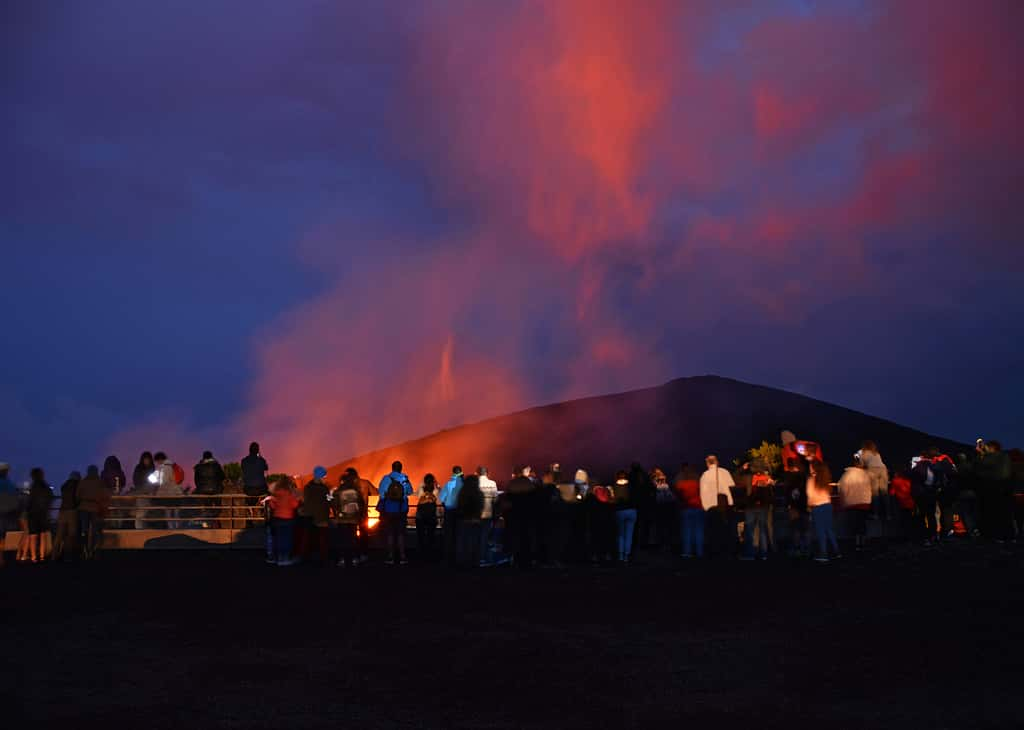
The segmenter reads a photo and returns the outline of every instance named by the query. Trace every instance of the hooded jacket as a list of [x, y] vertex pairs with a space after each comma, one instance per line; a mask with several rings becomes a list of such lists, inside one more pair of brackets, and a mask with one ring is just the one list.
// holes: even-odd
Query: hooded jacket
[[889, 480], [889, 472], [879, 453], [872, 451], [863, 451], [861, 458], [864, 466], [870, 479], [872, 492], [872, 496], [885, 495], [887, 491]]
[[79, 482], [77, 490], [78, 507], [79, 511], [87, 512], [103, 516], [108, 509], [111, 499], [110, 491], [95, 470], [90, 470], [86, 477]]
[[446, 510], [455, 510], [458, 508], [459, 496], [464, 483], [464, 479], [463, 474], [453, 474], [441, 490], [440, 489], [439, 500]]
[[127, 479], [120, 462], [115, 456], [108, 456], [105, 461], [100, 477], [112, 494], [120, 494], [127, 486]]
[[838, 483], [838, 490], [840, 501], [841, 509], [852, 509], [870, 507], [872, 499], [872, 481], [870, 475], [865, 469], [851, 466], [845, 470]]
[[214, 495], [223, 493], [223, 485], [226, 477], [223, 468], [216, 459], [210, 458], [201, 460], [194, 468], [194, 474], [195, 494]]
[[176, 482], [174, 475], [174, 463], [167, 459], [163, 464], [158, 466], [154, 472], [155, 478], [155, 485], [154, 494], [160, 496], [179, 496], [183, 494], [182, 490]]

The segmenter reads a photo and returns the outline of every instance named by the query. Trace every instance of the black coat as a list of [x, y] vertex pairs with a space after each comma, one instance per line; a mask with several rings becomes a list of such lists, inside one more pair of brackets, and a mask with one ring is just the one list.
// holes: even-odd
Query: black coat
[[221, 465], [214, 458], [202, 461], [195, 465], [194, 472], [195, 494], [211, 495], [222, 494], [224, 487], [225, 473]]

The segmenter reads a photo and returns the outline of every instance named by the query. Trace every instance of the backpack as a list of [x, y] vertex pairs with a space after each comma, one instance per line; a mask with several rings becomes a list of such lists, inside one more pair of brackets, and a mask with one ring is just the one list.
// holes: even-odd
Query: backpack
[[175, 483], [179, 485], [183, 484], [185, 480], [185, 473], [182, 467], [179, 464], [175, 463], [173, 465], [173, 471]]
[[341, 516], [346, 517], [352, 517], [357, 516], [360, 510], [359, 503], [359, 492], [353, 487], [346, 487], [338, 494], [338, 511]]
[[402, 502], [405, 496], [404, 482], [392, 477], [385, 492], [385, 499], [391, 501]]

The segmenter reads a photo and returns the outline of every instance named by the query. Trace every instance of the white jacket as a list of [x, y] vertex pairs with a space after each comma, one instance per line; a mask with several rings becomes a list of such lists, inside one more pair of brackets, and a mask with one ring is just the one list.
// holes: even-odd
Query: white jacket
[[857, 505], [870, 505], [872, 500], [872, 481], [868, 472], [864, 469], [857, 467], [848, 467], [844, 472], [838, 483], [838, 491], [840, 499], [840, 506], [844, 509]]
[[183, 494], [181, 487], [175, 482], [173, 462], [166, 461], [151, 475], [150, 479], [155, 485], [153, 493], [158, 496], [178, 496]]
[[862, 455], [863, 463], [871, 482], [872, 495], [882, 495], [887, 494], [889, 481], [889, 475], [887, 467], [878, 453], [870, 451], [864, 451]]
[[493, 516], [493, 506], [498, 494], [497, 485], [495, 481], [486, 476], [479, 476], [479, 486], [483, 496], [483, 506], [481, 514], [481, 519], [491, 519]]
[[730, 490], [735, 484], [731, 473], [718, 465], [705, 471], [700, 478], [700, 494], [702, 506], [706, 511], [718, 506], [718, 498], [720, 494], [726, 496], [729, 506], [733, 506], [733, 498]]

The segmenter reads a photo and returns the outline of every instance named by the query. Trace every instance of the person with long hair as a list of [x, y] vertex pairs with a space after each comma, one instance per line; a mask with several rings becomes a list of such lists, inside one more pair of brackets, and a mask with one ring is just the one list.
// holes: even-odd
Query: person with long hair
[[437, 492], [437, 479], [433, 473], [428, 473], [423, 477], [423, 482], [418, 491], [415, 521], [418, 555], [424, 561], [433, 561], [437, 559], [438, 555], [437, 534], [439, 503]]
[[830, 558], [829, 548], [831, 547], [833, 557], [841, 557], [834, 528], [831, 483], [831, 472], [825, 463], [817, 459], [810, 460], [806, 484], [807, 502], [818, 543], [819, 551], [815, 560], [819, 562], [828, 562]]
[[26, 508], [29, 539], [28, 551], [31, 562], [37, 563], [45, 559], [45, 543], [42, 536], [49, 532], [49, 511], [53, 496], [52, 489], [45, 480], [43, 469], [36, 467], [31, 470], [31, 483]]
[[134, 523], [134, 528], [138, 530], [145, 529], [148, 525], [148, 519], [151, 516], [147, 513], [152, 501], [143, 496], [152, 494], [155, 488], [150, 478], [156, 469], [152, 452], [146, 450], [139, 456], [139, 461], [133, 470], [131, 494], [134, 499], [135, 516]]
[[61, 560], [65, 555], [73, 556], [77, 545], [78, 529], [78, 521], [77, 517], [78, 503], [77, 492], [81, 476], [80, 472], [72, 471], [60, 490], [61, 500], [58, 514], [56, 531], [53, 549], [53, 560]]

